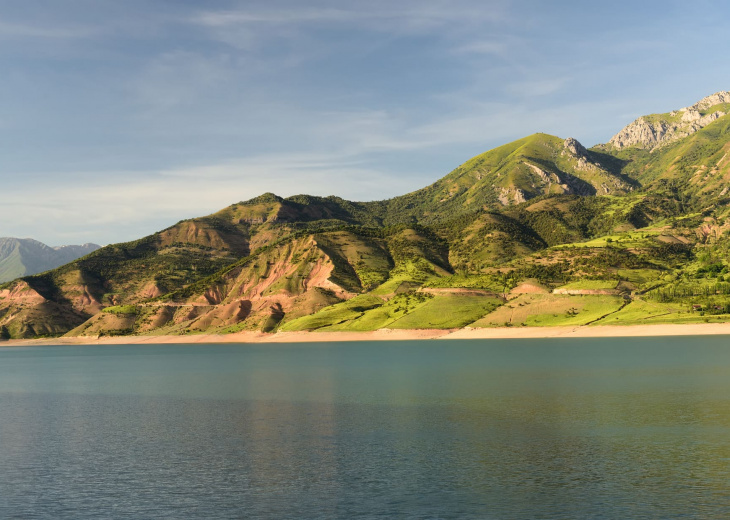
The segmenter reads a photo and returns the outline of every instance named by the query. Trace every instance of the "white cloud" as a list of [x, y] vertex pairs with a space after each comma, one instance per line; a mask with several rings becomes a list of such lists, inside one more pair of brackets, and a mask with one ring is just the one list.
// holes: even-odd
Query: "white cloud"
[[357, 27], [371, 31], [396, 35], [430, 33], [440, 36], [450, 36], [442, 30], [448, 26], [458, 27], [459, 32], [454, 34], [462, 34], [471, 27], [479, 27], [483, 30], [485, 24], [505, 24], [510, 18], [508, 1], [494, 0], [486, 3], [466, 1], [454, 3], [434, 0], [387, 2], [377, 1], [368, 3], [364, 8], [362, 3], [341, 3], [339, 8], [321, 7], [302, 7], [298, 5], [286, 5], [280, 8], [261, 8], [253, 5], [243, 9], [202, 11], [188, 18], [188, 23], [209, 29], [217, 39], [241, 48], [245, 47], [242, 42], [250, 45], [258, 38], [269, 38], [273, 27], [277, 28], [276, 35], [286, 34], [285, 30], [315, 26], [329, 25], [339, 30], [345, 27]]

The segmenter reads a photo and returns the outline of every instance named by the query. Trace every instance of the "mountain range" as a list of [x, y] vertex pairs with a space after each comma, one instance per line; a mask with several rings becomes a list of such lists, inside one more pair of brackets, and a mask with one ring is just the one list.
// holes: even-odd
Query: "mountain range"
[[0, 338], [29, 338], [42, 336], [159, 335], [238, 331], [353, 330], [656, 323], [726, 320], [730, 317], [730, 283], [727, 236], [730, 225], [730, 92], [718, 92], [684, 109], [641, 117], [621, 130], [607, 143], [587, 149], [576, 140], [538, 133], [504, 145], [470, 159], [437, 182], [409, 194], [382, 201], [355, 202], [336, 197], [296, 196], [285, 198], [270, 193], [230, 205], [213, 214], [183, 221], [137, 241], [106, 246], [60, 267], [0, 285]]
[[100, 248], [101, 246], [89, 243], [81, 245], [71, 245], [52, 247], [35, 240], [4, 237], [0, 237], [0, 283], [10, 281], [20, 277], [39, 273], [55, 268], [72, 261]]

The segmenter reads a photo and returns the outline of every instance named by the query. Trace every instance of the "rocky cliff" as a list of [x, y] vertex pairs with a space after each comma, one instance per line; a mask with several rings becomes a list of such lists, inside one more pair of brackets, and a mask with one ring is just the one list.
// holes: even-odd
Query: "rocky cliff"
[[617, 133], [608, 143], [609, 147], [620, 149], [628, 147], [635, 147], [652, 150], [684, 138], [695, 133], [726, 114], [730, 113], [730, 91], [721, 91], [706, 97], [691, 106], [663, 114], [656, 114], [640, 117]]

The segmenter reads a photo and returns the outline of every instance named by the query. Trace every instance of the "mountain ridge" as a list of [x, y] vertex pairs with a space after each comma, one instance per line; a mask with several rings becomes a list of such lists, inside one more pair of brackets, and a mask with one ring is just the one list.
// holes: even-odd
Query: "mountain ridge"
[[9, 237], [0, 237], [0, 283], [9, 281], [24, 276], [35, 274], [52, 269], [81, 257], [101, 247], [96, 244], [88, 243], [80, 245], [69, 245], [52, 247], [33, 239], [21, 239]]
[[[438, 328], [647, 323], [730, 318], [730, 252], [725, 239], [730, 233], [730, 116], [719, 115], [700, 128], [652, 147], [600, 145], [587, 150], [577, 140], [536, 133], [473, 157], [431, 185], [404, 195], [381, 201], [355, 202], [336, 197], [300, 195], [285, 198], [269, 193], [227, 206], [212, 214], [183, 221], [137, 241], [107, 246], [51, 271], [0, 285], [0, 337], [191, 334], [209, 332], [312, 330], [375, 330], [381, 328]], [[684, 109], [685, 114], [714, 109], [726, 93], [720, 92]]]
[[693, 134], [718, 119], [730, 113], [730, 91], [720, 91], [702, 99], [691, 106], [672, 111], [668, 113], [641, 116], [613, 136], [605, 146], [620, 150], [627, 147], [636, 147], [649, 150], [653, 150]]

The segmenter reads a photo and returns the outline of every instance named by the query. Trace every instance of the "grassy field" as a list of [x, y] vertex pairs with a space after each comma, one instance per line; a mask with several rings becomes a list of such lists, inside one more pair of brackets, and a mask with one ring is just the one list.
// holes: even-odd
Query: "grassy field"
[[[641, 323], [664, 323], [685, 322], [689, 314], [687, 305], [660, 303], [642, 300], [634, 300], [619, 311], [595, 323], [597, 325], [627, 325]], [[695, 313], [695, 317], [700, 318], [698, 314]]]
[[641, 230], [614, 234], [604, 236], [583, 242], [578, 242], [554, 246], [554, 249], [563, 249], [575, 247], [584, 248], [603, 248], [607, 247], [638, 248], [652, 246], [657, 242], [653, 239], [661, 234], [659, 231], [649, 231], [641, 228]]
[[295, 319], [285, 324], [281, 328], [282, 331], [290, 331], [313, 330], [319, 329], [343, 322], [353, 320], [363, 315], [365, 311], [378, 307], [384, 304], [382, 299], [369, 295], [361, 295], [347, 301], [330, 306], [314, 314]]
[[513, 300], [477, 321], [471, 324], [472, 327], [525, 326], [575, 326], [588, 324], [618, 310], [625, 303], [621, 297], [606, 295], [585, 295], [579, 296], [547, 294], [524, 294]]
[[451, 275], [429, 281], [425, 285], [425, 287], [436, 288], [461, 288], [484, 289], [493, 291], [498, 293], [503, 291], [504, 285], [499, 283], [495, 277], [490, 275], [473, 275], [469, 276], [461, 275]]
[[499, 299], [480, 296], [453, 294], [445, 294], [434, 297], [402, 318], [390, 324], [389, 328], [408, 329], [437, 329], [460, 328], [470, 324], [492, 311], [502, 303]]
[[407, 329], [437, 329], [460, 328], [482, 317], [502, 303], [499, 299], [482, 296], [454, 294], [445, 294], [434, 296], [429, 294], [412, 292], [396, 296], [383, 305], [366, 311], [360, 315], [320, 330], [327, 331], [366, 331], [384, 328]]
[[321, 329], [328, 331], [366, 331], [375, 330], [388, 327], [394, 322], [402, 318], [422, 305], [434, 297], [425, 293], [409, 292], [408, 293], [398, 294], [382, 305], [368, 310], [360, 315], [349, 320]]
[[730, 315], [723, 314], [709, 315], [692, 309], [691, 304], [684, 302], [664, 303], [637, 299], [619, 311], [595, 323], [595, 325], [620, 325], [653, 324], [723, 322], [730, 321]]
[[618, 269], [616, 273], [621, 279], [626, 280], [639, 286], [642, 286], [649, 283], [655, 282], [660, 279], [662, 272], [655, 269]]
[[407, 260], [398, 264], [390, 273], [389, 279], [373, 290], [370, 294], [377, 295], [388, 295], [400, 292], [404, 290], [413, 289], [417, 288], [431, 281], [440, 278], [434, 265], [424, 259], [418, 259], [416, 260]]
[[615, 289], [618, 283], [616, 280], [580, 280], [563, 285], [559, 287], [560, 289], [573, 290], [592, 290]]

